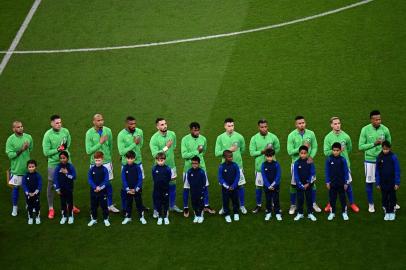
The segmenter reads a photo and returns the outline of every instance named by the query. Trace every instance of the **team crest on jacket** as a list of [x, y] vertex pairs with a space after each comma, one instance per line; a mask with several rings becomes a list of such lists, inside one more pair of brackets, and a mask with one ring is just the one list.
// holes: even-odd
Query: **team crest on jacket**
[[227, 169], [225, 169], [224, 172], [227, 172]]
[[193, 174], [190, 175], [193, 177]]
[[159, 171], [158, 170], [155, 171], [158, 175]]
[[301, 165], [299, 165], [298, 168], [301, 169]]
[[329, 164], [334, 165], [334, 162], [333, 161]]
[[269, 170], [267, 169], [269, 168], [265, 168], [265, 171]]

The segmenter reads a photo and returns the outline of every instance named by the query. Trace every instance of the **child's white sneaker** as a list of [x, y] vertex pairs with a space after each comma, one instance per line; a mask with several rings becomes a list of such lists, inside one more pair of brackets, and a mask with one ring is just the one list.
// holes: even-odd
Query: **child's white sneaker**
[[167, 217], [164, 218], [164, 223], [165, 225], [169, 225], [170, 223], [169, 218]]
[[158, 218], [159, 216], [159, 215], [158, 211], [154, 209], [153, 214], [153, 218]]
[[395, 213], [391, 213], [393, 214], [390, 214], [390, 220], [389, 218], [390, 221], [394, 221], [396, 217]]
[[232, 221], [230, 215], [226, 215], [228, 216], [225, 216], [225, 220], [227, 223], [231, 223]]
[[241, 206], [240, 209], [241, 213], [245, 215], [246, 213], [247, 215], [247, 208], [246, 210], [245, 206]]
[[265, 216], [265, 221], [269, 221], [271, 219], [272, 213], [267, 213]]
[[198, 218], [198, 222], [199, 224], [203, 223], [204, 219], [204, 217], [202, 216]]
[[119, 213], [121, 211], [118, 209], [113, 205], [112, 205], [108, 207], [108, 210], [111, 212], [115, 213]]
[[343, 212], [342, 215], [344, 221], [348, 221], [349, 219], [348, 214], [345, 212]]
[[218, 215], [223, 215], [224, 214], [224, 210], [225, 209], [221, 208], [218, 213], [220, 214]]
[[146, 223], [147, 225], [147, 222], [145, 218], [144, 217], [143, 215], [140, 219], [141, 224], [145, 225]]
[[239, 219], [239, 214], [234, 214], [234, 221], [239, 221], [240, 217]]
[[111, 225], [108, 219], [105, 219], [104, 222], [105, 226], [108, 227]]
[[159, 217], [157, 221], [157, 225], [162, 225], [163, 221], [163, 219]]
[[35, 220], [35, 222], [38, 226], [41, 222], [39, 215], [38, 215]]
[[124, 219], [122, 222], [123, 225], [127, 224], [132, 221], [132, 219], [127, 217], [125, 218]]
[[33, 219], [31, 218], [28, 219], [28, 224], [31, 225], [33, 224]]
[[98, 221], [94, 219], [90, 219], [92, 220], [88, 223], [89, 228], [90, 227], [96, 224], [97, 222]]
[[335, 218], [335, 214], [334, 213], [330, 213], [328, 216], [328, 220], [330, 221], [334, 219]]
[[320, 213], [322, 211], [320, 207], [315, 203], [313, 203], [313, 206], [312, 206], [315, 212]]
[[199, 217], [197, 216], [195, 216], [193, 220], [193, 223], [198, 223], [198, 221]]
[[374, 204], [369, 204], [368, 210], [370, 213], [374, 213], [375, 211]]
[[61, 226], [62, 225], [66, 223], [67, 219], [66, 217], [62, 217], [60, 221]]
[[318, 219], [312, 214], [308, 214], [307, 218], [308, 216], [308, 220], [309, 218], [311, 221], [315, 221]]
[[295, 216], [294, 221], [299, 221], [297, 220], [303, 219], [304, 215], [303, 214], [299, 214], [299, 213]]
[[282, 221], [282, 217], [281, 214], [276, 214], [276, 217], [277, 221]]
[[18, 206], [14, 206], [12, 207], [12, 211], [11, 215], [15, 217], [16, 216], [18, 215]]
[[296, 205], [291, 205], [289, 209], [289, 214], [292, 215], [295, 213], [296, 209]]
[[71, 215], [68, 219], [68, 224], [73, 224], [74, 222], [74, 217], [72, 216]]
[[386, 221], [388, 221], [390, 217], [390, 214], [386, 213], [385, 212], [384, 219]]
[[395, 205], [395, 210], [399, 210], [400, 209], [400, 205], [398, 204]]

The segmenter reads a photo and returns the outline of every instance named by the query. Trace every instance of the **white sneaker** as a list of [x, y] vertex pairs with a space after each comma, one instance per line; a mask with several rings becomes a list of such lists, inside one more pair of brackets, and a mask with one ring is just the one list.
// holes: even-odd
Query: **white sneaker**
[[15, 217], [16, 216], [18, 215], [18, 206], [14, 206], [12, 207], [12, 211], [11, 215]]
[[97, 222], [98, 221], [94, 219], [90, 219], [92, 220], [88, 223], [89, 228], [90, 227], [96, 224]]
[[170, 211], [173, 211], [179, 213], [183, 213], [183, 210], [182, 210], [178, 207], [175, 205], [171, 208], [170, 207]]
[[348, 214], [345, 212], [343, 212], [342, 215], [344, 221], [348, 221], [349, 219]]
[[389, 218], [390, 221], [394, 221], [396, 217], [395, 213], [391, 213], [393, 214], [390, 214], [390, 220]]
[[318, 219], [312, 214], [308, 214], [307, 218], [308, 216], [308, 220], [309, 218], [311, 221], [315, 221]]
[[67, 219], [66, 217], [62, 217], [60, 221], [61, 226], [62, 225], [66, 223]]
[[282, 217], [281, 214], [276, 214], [276, 217], [277, 221], [282, 221]]
[[119, 213], [121, 211], [118, 209], [113, 205], [112, 205], [108, 207], [108, 210], [111, 212], [115, 213]]
[[153, 214], [153, 218], [158, 218], [159, 216], [159, 215], [158, 211], [154, 209]]
[[395, 210], [399, 210], [400, 209], [400, 205], [396, 204], [395, 206]]
[[269, 221], [271, 219], [272, 213], [267, 213], [265, 216], [265, 221]]
[[31, 225], [33, 224], [33, 219], [31, 218], [28, 219], [28, 224]]
[[71, 215], [68, 219], [68, 224], [73, 224], [74, 222], [74, 217], [72, 216]]
[[292, 215], [295, 213], [296, 209], [296, 205], [291, 205], [289, 209], [289, 214]]
[[239, 219], [239, 214], [234, 214], [234, 221], [239, 221], [240, 217]]
[[334, 213], [330, 213], [328, 216], [328, 220], [330, 221], [334, 219], [335, 218], [335, 214]]
[[231, 223], [232, 221], [230, 215], [226, 215], [228, 216], [225, 216], [225, 219], [227, 223]]
[[35, 224], [39, 225], [40, 223], [41, 225], [41, 221], [39, 216], [37, 216], [35, 220]]
[[245, 206], [241, 206], [240, 209], [241, 213], [245, 215], [246, 213], [247, 215], [247, 208], [246, 210]]
[[315, 203], [313, 203], [313, 208], [315, 212], [320, 213], [322, 211], [319, 206]]
[[142, 217], [139, 219], [141, 223], [142, 224], [144, 225], [147, 224], [147, 222], [145, 218], [143, 217]]
[[[164, 218], [164, 223], [165, 225], [169, 225], [170, 223], [169, 218], [167, 217]], [[182, 212], [183, 212], [183, 211], [182, 210]]]
[[204, 217], [202, 216], [198, 218], [198, 222], [199, 224], [203, 223], [204, 219]]
[[159, 217], [157, 221], [157, 225], [162, 225], [163, 221], [163, 219]]
[[105, 219], [104, 222], [105, 226], [108, 227], [111, 225], [108, 219]]
[[368, 210], [370, 213], [374, 213], [375, 211], [374, 204], [369, 204], [369, 206]]
[[294, 221], [299, 221], [297, 220], [303, 219], [304, 215], [303, 214], [299, 214], [299, 213], [295, 216]]
[[124, 220], [122, 222], [123, 225], [127, 224], [132, 221], [132, 218], [129, 218], [128, 217], [124, 218]]
[[199, 218], [198, 216], [195, 216], [193, 220], [193, 223], [197, 223]]
[[390, 214], [386, 213], [384, 216], [384, 220], [386, 221], [390, 220]]
[[224, 214], [224, 210], [225, 209], [221, 208], [218, 213], [220, 214], [218, 215], [223, 215]]

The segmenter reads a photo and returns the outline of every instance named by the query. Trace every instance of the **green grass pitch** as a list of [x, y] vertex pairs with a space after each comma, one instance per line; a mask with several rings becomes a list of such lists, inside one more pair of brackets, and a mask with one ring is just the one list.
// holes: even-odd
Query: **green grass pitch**
[[[360, 128], [369, 122], [368, 114], [373, 108], [381, 110], [384, 124], [390, 128], [402, 171], [406, 173], [405, 91], [406, 49], [405, 22], [406, 2], [393, 0], [376, 0], [370, 3], [335, 14], [275, 29], [231, 37], [156, 47], [82, 53], [13, 55], [0, 78], [0, 167], [1, 174], [0, 195], [0, 269], [7, 269], [280, 269], [405, 269], [406, 227], [406, 197], [402, 187], [398, 193], [398, 201], [401, 206], [395, 222], [384, 222], [382, 210], [369, 214], [364, 190], [363, 153], [357, 150]], [[97, 111], [104, 115], [106, 125], [112, 129], [115, 139], [127, 115], [134, 115], [148, 142], [155, 129], [154, 118], [164, 116], [178, 137], [177, 161], [178, 175], [183, 171], [180, 156], [180, 140], [188, 131], [188, 124], [195, 120], [201, 123], [203, 134], [208, 138], [209, 150], [206, 156], [210, 182], [211, 205], [217, 209], [221, 206], [216, 174], [219, 159], [214, 157], [214, 144], [217, 135], [223, 131], [223, 119], [230, 116], [236, 120], [236, 130], [243, 134], [247, 142], [257, 132], [256, 121], [265, 116], [270, 122], [270, 130], [280, 137], [282, 150], [278, 157], [282, 167], [281, 200], [284, 221], [278, 224], [275, 220], [265, 224], [263, 214], [242, 216], [239, 223], [228, 224], [219, 216], [207, 216], [203, 225], [196, 226], [180, 215], [171, 215], [171, 226], [158, 227], [150, 215], [147, 227], [135, 222], [125, 226], [121, 225], [121, 215], [111, 215], [112, 226], [106, 229], [101, 223], [92, 228], [87, 228], [89, 205], [87, 178], [88, 158], [84, 150], [84, 136], [91, 123], [91, 117]], [[352, 4], [357, 0], [328, 0], [284, 1], [234, 0], [212, 1], [82, 0], [60, 1], [43, 0], [16, 50], [59, 49], [114, 46], [164, 41], [239, 31], [294, 20]], [[11, 217], [11, 195], [3, 176], [10, 163], [4, 152], [6, 138], [11, 134], [10, 124], [15, 119], [21, 119], [34, 140], [33, 158], [39, 161], [40, 174], [46, 179], [46, 161], [41, 148], [42, 136], [49, 127], [49, 116], [55, 113], [61, 114], [65, 126], [72, 134], [72, 159], [79, 173], [74, 195], [75, 203], [82, 209], [73, 226], [59, 226], [59, 199], [55, 201], [57, 216], [52, 222], [46, 219], [46, 189], [42, 193], [42, 225], [27, 226], [25, 211], [15, 218]], [[328, 194], [324, 186], [322, 141], [329, 128], [328, 119], [335, 114], [342, 118], [343, 128], [351, 136], [355, 150], [351, 153], [354, 196], [361, 209], [359, 214], [349, 213], [351, 221], [344, 223], [340, 218], [328, 223], [326, 214], [317, 214], [318, 220], [315, 224], [307, 220], [297, 223], [287, 214], [290, 160], [286, 152], [286, 137], [294, 127], [293, 117], [299, 114], [306, 116], [308, 128], [315, 131], [319, 144], [319, 151], [315, 159], [318, 178], [318, 204], [324, 207]], [[7, 50], [34, 0], [1, 0], [0, 5], [0, 50]], [[243, 157], [247, 181], [247, 205], [249, 209], [255, 206], [253, 159], [246, 153]], [[143, 197], [146, 205], [151, 206], [151, 156], [147, 144], [143, 148], [144, 164], [147, 173]], [[114, 200], [119, 206], [120, 170], [115, 140], [114, 147]], [[177, 177], [177, 204], [182, 205], [182, 179]], [[380, 194], [374, 192], [376, 205], [380, 205]], [[20, 209], [25, 206], [20, 195]]]

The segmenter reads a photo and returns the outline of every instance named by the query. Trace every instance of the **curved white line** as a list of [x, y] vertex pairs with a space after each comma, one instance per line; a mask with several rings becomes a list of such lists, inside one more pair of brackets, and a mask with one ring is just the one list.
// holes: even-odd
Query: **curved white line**
[[[373, 0], [365, 0], [339, 8], [314, 15], [298, 19], [277, 24], [270, 25], [257, 28], [251, 29], [235, 32], [213, 35], [183, 39], [169, 41], [140, 44], [129, 45], [92, 48], [65, 49], [47, 50], [30, 50], [14, 51], [13, 54], [37, 54], [60, 53], [85, 52], [102, 51], [128, 49], [148, 47], [168, 45], [172, 44], [192, 42], [227, 37], [240, 35], [250, 33], [262, 31], [270, 29], [278, 28], [294, 24], [311, 20], [340, 12], [346, 10], [360, 6], [375, 1]], [[3, 54], [8, 52], [6, 51], [0, 51]]]

